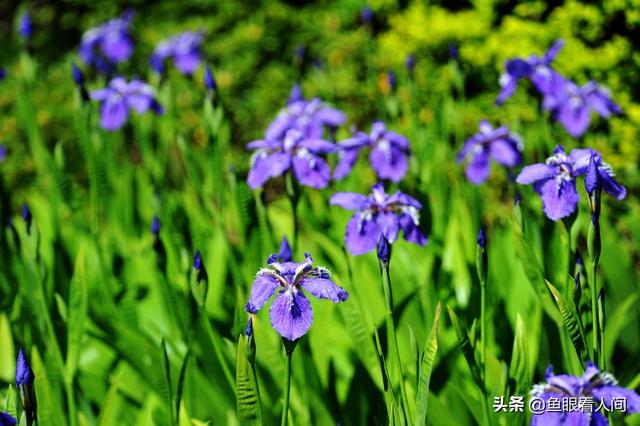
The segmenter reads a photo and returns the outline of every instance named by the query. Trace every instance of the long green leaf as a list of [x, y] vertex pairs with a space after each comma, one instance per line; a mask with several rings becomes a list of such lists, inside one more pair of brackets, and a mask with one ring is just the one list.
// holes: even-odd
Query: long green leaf
[[259, 425], [258, 408], [259, 403], [257, 394], [256, 385], [251, 374], [251, 367], [245, 355], [244, 346], [244, 337], [240, 335], [237, 348], [236, 393], [236, 399], [238, 420], [241, 425]]
[[460, 348], [467, 362], [474, 380], [481, 390], [484, 390], [484, 384], [480, 372], [480, 368], [476, 362], [474, 352], [474, 345], [469, 337], [469, 333], [461, 320], [459, 320], [453, 309], [448, 306], [447, 308], [452, 323], [454, 327]]
[[435, 314], [434, 321], [422, 354], [419, 373], [419, 382], [416, 400], [416, 425], [422, 425], [426, 424], [427, 418], [427, 412], [429, 388], [431, 375], [433, 368], [438, 347], [438, 329], [441, 310], [441, 303], [438, 303]]
[[520, 314], [517, 314], [514, 340], [511, 363], [509, 369], [509, 377], [515, 382], [514, 394], [520, 394], [528, 389], [530, 386], [531, 377], [529, 365], [528, 352], [526, 336], [523, 322]]
[[71, 383], [77, 368], [87, 317], [88, 292], [87, 287], [85, 255], [85, 248], [81, 247], [76, 258], [74, 273], [70, 284], [69, 295], [69, 300], [67, 312], [68, 318], [68, 338], [66, 364], [66, 380]]
[[565, 300], [555, 286], [552, 285], [549, 281], [545, 280], [546, 283], [554, 298], [561, 315], [563, 322], [575, 349], [579, 359], [584, 363], [587, 361], [586, 339], [583, 332], [580, 328], [577, 315], [572, 305]]

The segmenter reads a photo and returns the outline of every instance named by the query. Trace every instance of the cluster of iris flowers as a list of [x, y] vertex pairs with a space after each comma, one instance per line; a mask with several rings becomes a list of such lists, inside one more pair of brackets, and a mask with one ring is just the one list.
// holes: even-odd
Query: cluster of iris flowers
[[[553, 69], [551, 64], [564, 44], [561, 39], [554, 43], [544, 56], [532, 55], [527, 59], [516, 58], [506, 62], [506, 71], [500, 79], [501, 90], [495, 102], [500, 106], [515, 92], [519, 80], [527, 78], [543, 97], [542, 105], [545, 110], [551, 111], [553, 117], [559, 121], [572, 136], [582, 136], [589, 126], [591, 110], [606, 118], [621, 113], [620, 107], [611, 100], [608, 90], [592, 81], [580, 87]], [[543, 210], [548, 218], [555, 221], [571, 215], [576, 211], [579, 199], [575, 179], [586, 174], [590, 159], [594, 158], [602, 180], [604, 191], [619, 200], [625, 199], [626, 189], [616, 181], [612, 167], [604, 162], [600, 153], [592, 149], [574, 149], [567, 156], [563, 146], [557, 146], [551, 156], [544, 163], [525, 166], [517, 176], [516, 182], [525, 185], [532, 184], [540, 196], [543, 204]], [[468, 180], [476, 185], [488, 180], [491, 160], [511, 169], [521, 164], [523, 145], [521, 138], [504, 126], [495, 129], [486, 121], [482, 121], [478, 132], [465, 142], [457, 157], [458, 162], [467, 162], [466, 173]]]
[[522, 79], [528, 79], [543, 98], [542, 103], [543, 109], [550, 112], [555, 119], [562, 124], [566, 131], [574, 137], [581, 137], [589, 127], [592, 111], [604, 118], [608, 118], [614, 114], [621, 114], [621, 108], [612, 100], [608, 89], [594, 81], [590, 81], [581, 86], [562, 75], [552, 67], [552, 63], [565, 43], [559, 39], [549, 49], [544, 56], [532, 55], [527, 59], [515, 58], [505, 62], [505, 72], [500, 79], [501, 91], [496, 100], [497, 105], [504, 103], [516, 90], [518, 81]]
[[[74, 80], [80, 89], [84, 100], [90, 98], [100, 103], [101, 113], [100, 126], [108, 131], [118, 130], [126, 123], [130, 109], [142, 114], [150, 110], [158, 115], [163, 113], [163, 109], [157, 100], [152, 86], [137, 78], [128, 81], [122, 76], [113, 76], [118, 64], [127, 61], [134, 53], [134, 43], [130, 32], [133, 15], [130, 11], [120, 17], [112, 19], [85, 32], [82, 38], [79, 54], [85, 65], [107, 75], [109, 80], [106, 87], [88, 94], [85, 87], [82, 71], [74, 64], [73, 69]], [[196, 70], [202, 61], [201, 45], [204, 39], [204, 33], [186, 31], [158, 43], [149, 61], [153, 70], [160, 74], [166, 72], [165, 64], [170, 58], [180, 73], [190, 77]], [[209, 89], [215, 90], [215, 83], [211, 70], [207, 67], [205, 73], [205, 86]]]

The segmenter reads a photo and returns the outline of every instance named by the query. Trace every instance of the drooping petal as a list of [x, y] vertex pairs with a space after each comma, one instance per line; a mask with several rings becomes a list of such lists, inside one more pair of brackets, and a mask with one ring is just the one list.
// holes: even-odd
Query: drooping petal
[[301, 291], [297, 291], [288, 289], [280, 292], [274, 301], [271, 306], [270, 313], [271, 323], [274, 329], [283, 337], [291, 341], [296, 340], [306, 334], [310, 328], [313, 320], [313, 314], [310, 302]]
[[482, 183], [488, 179], [490, 173], [490, 169], [489, 154], [485, 151], [481, 151], [474, 154], [471, 158], [466, 168], [466, 175], [469, 181], [474, 184], [478, 185]]
[[247, 182], [252, 189], [257, 189], [266, 183], [270, 178], [279, 176], [287, 170], [290, 166], [290, 158], [288, 154], [281, 152], [270, 154], [265, 153], [267, 152], [258, 152], [254, 158], [252, 167], [249, 172]]
[[309, 153], [303, 154], [299, 153], [292, 158], [292, 163], [294, 172], [297, 179], [300, 184], [317, 189], [323, 188], [327, 186], [331, 177], [331, 171], [327, 163], [322, 158]]
[[405, 213], [400, 215], [399, 220], [400, 226], [403, 231], [405, 240], [423, 246], [428, 242], [428, 237], [420, 230], [419, 226], [415, 223], [414, 218], [410, 215]]
[[355, 255], [363, 254], [375, 249], [381, 233], [380, 227], [378, 225], [375, 220], [364, 218], [361, 219], [361, 213], [355, 213], [352, 217], [347, 225], [345, 236], [345, 242], [349, 251]]
[[141, 114], [145, 113], [150, 107], [153, 99], [149, 94], [137, 93], [136, 94], [132, 94], [126, 97], [126, 103], [128, 107], [133, 109]]
[[497, 139], [492, 142], [489, 147], [489, 151], [492, 158], [498, 163], [508, 167], [514, 167], [521, 162], [521, 155], [519, 150], [518, 150], [516, 142], [510, 139]]
[[560, 184], [554, 179], [549, 179], [545, 181], [538, 181], [534, 186], [535, 190], [540, 194], [543, 204], [543, 209], [548, 218], [555, 221], [568, 216], [575, 212], [579, 200], [579, 196], [576, 190], [575, 181], [560, 181]]
[[569, 153], [569, 158], [573, 163], [573, 172], [574, 176], [579, 176], [585, 174], [588, 170], [591, 156], [594, 155], [596, 164], [601, 164], [602, 160], [600, 153], [589, 148], [585, 149], [574, 149]]
[[549, 165], [540, 163], [541, 164], [534, 164], [524, 167], [516, 179], [517, 183], [526, 185], [527, 184], [532, 184], [539, 181], [550, 179], [555, 177], [556, 173], [555, 168]]
[[108, 99], [103, 102], [101, 108], [101, 116], [100, 121], [101, 125], [105, 130], [114, 131], [118, 129], [124, 125], [128, 117], [128, 109], [125, 102], [121, 99], [115, 100]]
[[500, 82], [501, 90], [497, 97], [495, 101], [496, 105], [502, 105], [506, 100], [512, 96], [515, 91], [517, 87], [517, 81], [518, 79], [506, 73], [501, 75]]
[[330, 205], [336, 205], [349, 210], [359, 210], [363, 209], [367, 201], [367, 197], [361, 194], [348, 192], [339, 192], [332, 195], [330, 199]]
[[351, 171], [355, 164], [358, 158], [359, 153], [359, 149], [343, 149], [338, 152], [338, 162], [334, 170], [333, 177], [334, 180], [338, 180], [342, 179], [348, 175]]
[[592, 393], [597, 405], [601, 400], [610, 411], [612, 407], [612, 398], [621, 399], [626, 399], [627, 413], [636, 413], [640, 412], [640, 396], [633, 390], [617, 386], [605, 385], [606, 386], [597, 387], [593, 389]]
[[627, 191], [625, 187], [616, 181], [616, 179], [612, 176], [605, 170], [599, 170], [601, 178], [604, 191], [615, 198], [621, 200], [625, 198], [627, 194]]
[[275, 292], [281, 284], [274, 274], [266, 271], [260, 271], [257, 275], [253, 283], [249, 300], [246, 306], [246, 311], [249, 313], [257, 313], [262, 308]]
[[133, 54], [133, 45], [129, 37], [123, 34], [115, 34], [111, 33], [106, 35], [101, 42], [101, 49], [105, 56], [111, 61], [115, 63], [119, 63], [127, 60]]
[[557, 119], [565, 128], [569, 134], [575, 137], [580, 137], [588, 128], [590, 121], [590, 111], [583, 101], [575, 97], [571, 97], [561, 104], [558, 111]]
[[174, 64], [177, 69], [183, 74], [190, 75], [194, 73], [198, 67], [200, 63], [201, 58], [199, 52], [195, 51], [192, 51], [181, 54], [176, 54], [174, 57]]
[[249, 142], [245, 147], [250, 150], [263, 149], [274, 150], [279, 148], [283, 145], [280, 141], [272, 140], [257, 140]]
[[384, 132], [384, 138], [391, 142], [392, 144], [405, 151], [409, 151], [409, 143], [408, 139], [404, 136], [395, 132], [389, 131]]
[[506, 61], [505, 68], [509, 75], [515, 78], [521, 78], [529, 76], [533, 69], [533, 67], [526, 61], [518, 58]]
[[274, 121], [272, 121], [265, 132], [265, 140], [275, 140], [283, 138], [286, 131], [290, 129], [294, 126], [295, 122], [294, 118], [290, 115], [285, 112], [281, 112]]
[[319, 278], [308, 278], [301, 281], [301, 285], [304, 289], [317, 298], [330, 300], [336, 303], [342, 302], [347, 300], [349, 296], [347, 292], [342, 288], [329, 279]]
[[313, 118], [319, 121], [323, 124], [332, 127], [338, 127], [346, 121], [346, 117], [344, 113], [336, 109], [324, 106], [318, 109], [314, 114]]
[[414, 207], [419, 210], [422, 208], [422, 204], [416, 199], [400, 191], [396, 191], [395, 193], [390, 196], [387, 200], [387, 204], [398, 204], [406, 206], [410, 206]]
[[393, 243], [397, 239], [400, 227], [399, 226], [399, 222], [397, 214], [392, 212], [382, 211], [374, 217], [381, 231], [389, 241], [389, 242]]
[[326, 154], [334, 152], [340, 148], [336, 144], [322, 139], [302, 139], [298, 144], [299, 147], [306, 148], [311, 152], [315, 154]]
[[106, 100], [113, 91], [111, 88], [103, 88], [105, 89], [100, 89], [93, 91], [92, 91], [90, 95], [91, 99], [101, 101]]
[[406, 154], [400, 149], [393, 145], [380, 143], [371, 150], [369, 158], [372, 166], [380, 179], [388, 179], [394, 182], [399, 182], [404, 176], [408, 168], [408, 160]]

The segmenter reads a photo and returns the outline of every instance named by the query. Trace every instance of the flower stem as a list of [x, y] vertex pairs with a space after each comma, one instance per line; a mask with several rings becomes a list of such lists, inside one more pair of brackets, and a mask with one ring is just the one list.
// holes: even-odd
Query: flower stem
[[398, 371], [400, 375], [401, 407], [405, 420], [407, 424], [413, 424], [407, 404], [408, 404], [408, 399], [405, 385], [404, 374], [401, 361], [399, 348], [393, 316], [393, 302], [389, 267], [389, 263], [381, 264], [382, 274], [383, 288], [387, 310], [386, 321], [387, 329], [389, 337], [389, 345], [392, 346], [395, 353], [394, 357], [396, 362]]
[[290, 388], [291, 382], [291, 361], [292, 353], [287, 352], [286, 357], [285, 372], [284, 393], [284, 397], [282, 413], [281, 422], [281, 426], [287, 426], [288, 413], [289, 409]]

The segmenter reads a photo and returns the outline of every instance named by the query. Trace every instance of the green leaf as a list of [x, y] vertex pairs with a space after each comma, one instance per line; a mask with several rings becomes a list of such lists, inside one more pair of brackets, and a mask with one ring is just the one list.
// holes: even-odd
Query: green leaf
[[68, 339], [66, 363], [66, 380], [71, 383], [76, 371], [79, 359], [87, 318], [87, 311], [88, 295], [86, 274], [85, 251], [85, 247], [81, 246], [76, 259], [74, 273], [71, 281], [69, 290], [68, 319]]
[[258, 400], [256, 384], [251, 373], [251, 367], [245, 356], [244, 349], [244, 336], [239, 336], [237, 351], [236, 390], [236, 399], [238, 420], [241, 425], [259, 425], [258, 408], [259, 400]]
[[171, 415], [171, 425], [175, 425], [175, 420], [172, 401], [173, 399], [173, 393], [171, 379], [171, 374], [170, 361], [169, 359], [165, 341], [164, 338], [161, 342], [162, 356], [163, 365], [165, 382], [166, 387], [166, 391], [162, 393]]
[[438, 347], [438, 328], [441, 309], [441, 303], [438, 303], [435, 314], [434, 321], [422, 354], [419, 373], [419, 382], [416, 399], [416, 425], [421, 425], [426, 424], [430, 379]]
[[185, 355], [179, 374], [176, 391], [176, 402], [175, 400], [176, 408], [176, 419], [179, 424], [180, 414], [180, 409], [184, 387], [184, 383], [186, 374], [186, 371], [190, 354], [190, 348]]
[[4, 405], [3, 410], [17, 419], [17, 394], [12, 384], [10, 384], [7, 390], [5, 397]]
[[588, 360], [587, 353], [586, 339], [582, 330], [576, 313], [571, 304], [567, 303], [555, 286], [552, 285], [549, 281], [545, 280], [545, 281], [555, 300], [557, 306], [560, 311], [563, 322], [578, 356], [583, 363], [583, 364]]
[[515, 383], [514, 394], [521, 394], [527, 390], [530, 386], [531, 378], [528, 355], [527, 343], [524, 326], [521, 316], [517, 314], [514, 340], [511, 363], [509, 369], [509, 376]]
[[15, 356], [12, 332], [7, 316], [2, 312], [0, 315], [0, 348], [2, 348], [0, 351], [0, 380], [7, 382], [12, 382], [15, 377]]
[[447, 308], [452, 323], [454, 327], [460, 348], [467, 362], [474, 380], [481, 390], [484, 390], [484, 385], [480, 371], [480, 368], [476, 362], [474, 352], [474, 344], [470, 339], [467, 329], [460, 319], [459, 320], [453, 309], [448, 306]]

